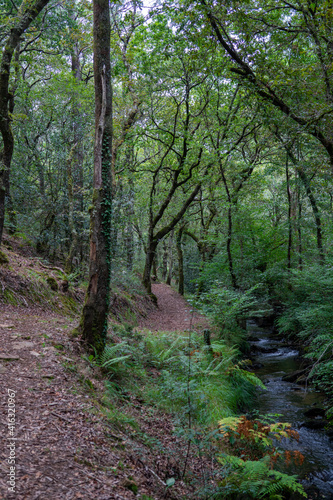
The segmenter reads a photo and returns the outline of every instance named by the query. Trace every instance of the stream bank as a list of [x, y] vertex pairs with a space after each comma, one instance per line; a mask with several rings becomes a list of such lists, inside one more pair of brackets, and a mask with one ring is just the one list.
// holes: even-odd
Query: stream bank
[[300, 385], [295, 382], [293, 375], [298, 371], [301, 377], [301, 358], [297, 348], [274, 335], [273, 328], [258, 325], [254, 320], [248, 320], [247, 329], [255, 373], [265, 384], [267, 390], [259, 390], [256, 405], [260, 414], [272, 414], [283, 415], [276, 418], [281, 421], [289, 422], [299, 434], [299, 442], [286, 441], [279, 444], [287, 449], [300, 451], [305, 457], [303, 465], [292, 468], [291, 465], [285, 472], [298, 475], [306, 491], [311, 499], [319, 498], [329, 500], [333, 500], [333, 439], [325, 430], [325, 422], [323, 409], [324, 395], [308, 385]]

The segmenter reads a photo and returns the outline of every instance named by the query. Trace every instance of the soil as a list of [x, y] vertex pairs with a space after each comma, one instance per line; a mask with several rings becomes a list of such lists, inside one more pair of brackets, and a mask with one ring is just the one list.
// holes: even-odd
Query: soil
[[146, 318], [139, 319], [139, 327], [148, 329], [154, 331], [185, 331], [191, 329], [201, 330], [209, 327], [207, 319], [192, 308], [188, 302], [174, 290], [169, 286], [165, 284], [152, 284], [152, 292], [157, 298], [157, 308], [151, 312]]
[[[130, 416], [136, 420], [138, 428], [110, 426], [105, 414], [103, 403], [104, 382], [99, 370], [89, 365], [79, 340], [68, 335], [77, 323], [77, 317], [70, 317], [35, 306], [17, 306], [0, 304], [0, 414], [2, 431], [0, 437], [0, 499], [34, 500], [83, 499], [115, 500], [139, 498], [145, 500], [196, 498], [195, 488], [181, 480], [188, 450], [187, 442], [175, 436], [171, 418], [130, 395]], [[155, 330], [183, 330], [191, 327], [202, 328], [207, 326], [206, 320], [191, 309], [186, 301], [166, 285], [157, 284], [152, 287], [158, 299], [158, 309], [149, 312], [145, 319], [140, 320], [140, 327]], [[187, 476], [195, 477], [203, 464], [191, 449], [187, 463]], [[167, 488], [165, 483], [171, 478], [177, 479], [174, 486]], [[9, 491], [12, 483], [15, 491]]]

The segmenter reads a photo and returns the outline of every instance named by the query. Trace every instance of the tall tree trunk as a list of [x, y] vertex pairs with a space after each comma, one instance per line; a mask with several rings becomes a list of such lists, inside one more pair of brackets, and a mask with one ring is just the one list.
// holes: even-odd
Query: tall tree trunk
[[[232, 283], [233, 288], [237, 290], [237, 281], [236, 276], [234, 271], [232, 251], [231, 247], [232, 241], [233, 226], [232, 213], [233, 208], [235, 204], [235, 201], [232, 196], [230, 192], [229, 188], [225, 174], [222, 164], [221, 159], [219, 159], [220, 172], [227, 196], [228, 204], [228, 219], [227, 240], [227, 244], [226, 246], [228, 262], [229, 271]], [[239, 191], [241, 188], [243, 183], [239, 184]]]
[[73, 186], [74, 184], [72, 163], [73, 165], [73, 157], [76, 145], [74, 145], [71, 149], [69, 157], [67, 160], [67, 180], [68, 202], [68, 219], [69, 227], [71, 235], [70, 248], [66, 259], [65, 266], [65, 273], [71, 273], [73, 268], [74, 262], [73, 262], [78, 244], [78, 233], [75, 226], [74, 213], [74, 202]]
[[232, 252], [231, 248], [232, 240], [233, 225], [232, 216], [232, 211], [233, 205], [230, 201], [229, 203], [228, 212], [228, 220], [227, 241], [227, 255], [228, 259], [229, 271], [232, 283], [233, 288], [237, 290], [237, 281], [236, 276], [234, 270]]
[[147, 248], [145, 264], [143, 275], [143, 284], [145, 287], [148, 293], [149, 294], [154, 298], [152, 294], [151, 283], [151, 271], [156, 250], [157, 246], [157, 241], [150, 237], [148, 240], [147, 244]]
[[323, 245], [322, 230], [321, 219], [319, 209], [315, 198], [312, 191], [309, 179], [300, 165], [298, 160], [293, 153], [291, 147], [286, 145], [281, 137], [278, 132], [275, 132], [277, 137], [281, 142], [285, 148], [287, 152], [289, 157], [293, 164], [305, 189], [312, 208], [313, 214], [315, 220], [316, 228], [317, 244], [319, 259], [320, 264], [324, 264], [324, 252]]
[[112, 184], [111, 173], [112, 139], [112, 103], [110, 53], [110, 25], [109, 0], [93, 0], [94, 26], [94, 69], [95, 91], [95, 134], [94, 157], [94, 182], [93, 206], [91, 212], [89, 284], [81, 318], [80, 329], [83, 339], [87, 346], [94, 348], [98, 355], [104, 350], [107, 329], [107, 318], [109, 306], [110, 281], [111, 273], [111, 244], [110, 240], [112, 201], [111, 188]]
[[291, 268], [291, 261], [292, 241], [292, 219], [291, 221], [292, 215], [292, 195], [290, 187], [290, 180], [289, 169], [288, 160], [288, 156], [287, 154], [286, 161], [286, 183], [287, 187], [288, 207], [288, 239], [287, 260], [287, 268], [289, 272]]
[[158, 265], [158, 254], [156, 250], [154, 257], [152, 267], [152, 273], [154, 277], [154, 279], [157, 279]]
[[318, 206], [316, 200], [314, 196], [307, 176], [302, 169], [298, 164], [297, 160], [288, 152], [289, 156], [292, 160], [297, 170], [299, 176], [304, 186], [309, 200], [311, 205], [315, 222], [316, 228], [316, 232], [317, 246], [319, 257], [319, 261], [322, 265], [324, 262], [324, 255], [323, 244], [322, 231], [321, 218]]
[[184, 225], [182, 225], [178, 231], [177, 234], [176, 242], [178, 261], [178, 291], [180, 295], [184, 295], [184, 270], [183, 259], [182, 240], [182, 236], [184, 229]]
[[163, 248], [162, 267], [162, 280], [165, 281], [167, 277], [167, 273], [168, 269], [167, 265], [168, 263], [168, 255], [166, 239], [163, 239]]
[[[81, 219], [78, 223], [75, 220], [75, 209], [77, 208], [81, 214], [83, 210], [83, 144], [81, 114], [81, 104], [78, 90], [76, 90], [74, 97], [74, 101], [72, 109], [73, 129], [73, 135], [74, 145], [72, 148], [68, 162], [68, 178], [67, 182], [68, 188], [69, 212], [69, 225], [71, 236], [69, 253], [66, 260], [65, 269], [67, 273], [73, 272], [73, 266], [81, 260], [83, 243], [80, 237], [83, 232], [83, 227]], [[75, 86], [79, 85], [82, 79], [79, 56], [78, 44], [76, 42], [72, 48], [71, 61], [71, 68], [73, 76], [75, 80]], [[73, 21], [75, 16], [73, 11], [72, 15]]]
[[[5, 201], [7, 216], [8, 214], [8, 230], [9, 234], [15, 234], [17, 227], [17, 220], [16, 213], [14, 209], [13, 198], [12, 200], [10, 185], [10, 176], [8, 175], [5, 179], [6, 201]], [[9, 107], [9, 111], [10, 115], [14, 114], [15, 101], [14, 97], [19, 84], [20, 74], [19, 66], [20, 46], [20, 42], [15, 49], [15, 70], [14, 68], [15, 75], [14, 82], [10, 91]]]
[[298, 211], [297, 224], [298, 244], [298, 266], [301, 271], [303, 269], [302, 250], [302, 236], [301, 225], [301, 221], [302, 213], [301, 215], [302, 207], [302, 206], [299, 199], [298, 200]]
[[172, 230], [169, 237], [168, 252], [168, 259], [169, 263], [168, 268], [168, 272], [166, 282], [167, 285], [171, 285], [172, 276], [173, 266], [173, 250], [172, 252], [173, 246], [173, 240], [174, 230]]
[[126, 256], [126, 266], [128, 271], [132, 271], [134, 258], [135, 254], [134, 237], [133, 230], [133, 220], [135, 212], [134, 209], [134, 188], [132, 178], [129, 181], [129, 195], [128, 193], [129, 200], [125, 210], [126, 220], [127, 220], [125, 230], [125, 235], [124, 240]]

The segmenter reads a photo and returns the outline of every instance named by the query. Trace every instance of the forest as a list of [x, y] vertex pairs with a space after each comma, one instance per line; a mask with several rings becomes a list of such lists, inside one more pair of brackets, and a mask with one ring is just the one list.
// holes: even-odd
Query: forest
[[[35, 373], [50, 384], [68, 376], [95, 408], [82, 426], [87, 436], [95, 432], [95, 449], [77, 452], [73, 460], [93, 474], [82, 482], [57, 465], [58, 482], [38, 483], [38, 477], [16, 466], [18, 498], [203, 499], [333, 499], [333, 490], [333, 128], [333, 3], [329, 0], [157, 0], [147, 4], [139, 0], [1, 0], [0, 5], [0, 329], [5, 353], [0, 355], [1, 395], [6, 399], [10, 379], [27, 400], [34, 395], [32, 388], [16, 382], [23, 373]], [[62, 360], [63, 375], [49, 377], [47, 357], [32, 344], [32, 328], [40, 345], [50, 343]], [[13, 352], [11, 330], [17, 328], [35, 358], [24, 366]], [[111, 436], [106, 459], [94, 455], [98, 442], [106, 439], [99, 427], [102, 421]], [[55, 422], [52, 431], [69, 422], [49, 400]], [[31, 442], [45, 469], [50, 465], [43, 450]], [[43, 339], [32, 319], [39, 321], [46, 322]], [[14, 492], [4, 485], [4, 499]], [[21, 406], [17, 395], [17, 416]]]

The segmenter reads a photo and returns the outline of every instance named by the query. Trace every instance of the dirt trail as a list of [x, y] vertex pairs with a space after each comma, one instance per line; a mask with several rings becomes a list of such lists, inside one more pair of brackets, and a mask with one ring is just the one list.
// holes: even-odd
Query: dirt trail
[[189, 303], [181, 296], [169, 286], [165, 284], [152, 284], [152, 291], [158, 299], [158, 307], [145, 318], [139, 320], [139, 327], [148, 329], [154, 331], [184, 331], [191, 328], [201, 330], [209, 327], [206, 318], [193, 309]]
[[[73, 361], [78, 354], [75, 342], [69, 340], [67, 333], [72, 324], [68, 319], [52, 313], [2, 305], [0, 315], [0, 418], [1, 424], [0, 447], [0, 499], [45, 499], [49, 500], [83, 498], [113, 499], [129, 498], [126, 488], [122, 488], [119, 479], [103, 468], [117, 467], [119, 457], [110, 447], [99, 418], [89, 412], [93, 402], [88, 397], [75, 389], [75, 378], [63, 368], [63, 363], [75, 365]], [[9, 488], [14, 484], [14, 492]], [[8, 412], [9, 407], [16, 411]], [[73, 359], [69, 358], [72, 351]]]
[[[137, 498], [136, 488], [140, 495], [154, 500], [165, 498], [164, 480], [176, 473], [178, 464], [185, 461], [186, 446], [178, 443], [179, 451], [175, 452], [174, 447], [177, 442], [169, 416], [161, 414], [151, 415], [141, 401], [132, 396], [129, 408], [143, 435], [160, 442], [165, 455], [140, 441], [136, 442], [136, 432], [129, 428], [129, 432], [110, 426], [101, 411], [99, 395], [104, 393], [104, 383], [82, 358], [84, 353], [78, 340], [68, 337], [68, 332], [77, 322], [43, 310], [1, 305], [0, 316], [0, 500], [61, 500], [65, 499], [106, 500], [128, 500]], [[182, 498], [180, 491], [189, 491], [180, 480], [177, 494], [168, 498]], [[10, 491], [10, 479], [15, 484], [14, 491]], [[91, 391], [92, 383], [97, 393]]]
[[[135, 487], [139, 489], [139, 494], [154, 500], [166, 498], [163, 483], [166, 479], [180, 474], [179, 464], [184, 463], [187, 445], [174, 435], [172, 423], [169, 416], [158, 413], [151, 415], [141, 401], [131, 396], [131, 414], [138, 423], [141, 432], [160, 443], [156, 450], [120, 430], [111, 429], [94, 398], [103, 393], [104, 383], [82, 359], [84, 352], [77, 339], [72, 339], [68, 334], [78, 321], [39, 308], [17, 307], [1, 304], [0, 314], [0, 499], [35, 500], [81, 499], [116, 500], [125, 500], [137, 498]], [[140, 322], [140, 327], [152, 330], [183, 331], [191, 327], [201, 329], [207, 326], [206, 319], [196, 312], [192, 314], [190, 305], [168, 285], [156, 284], [152, 288], [158, 299], [158, 307]], [[192, 488], [179, 480], [168, 495], [169, 499], [190, 498]], [[194, 454], [190, 459], [188, 467], [194, 471], [200, 466]], [[7, 410], [15, 404], [15, 421], [12, 425], [8, 420], [14, 416]], [[10, 479], [15, 480], [14, 493], [9, 492]], [[85, 386], [85, 380], [94, 386], [97, 392], [91, 392], [91, 386]], [[15, 471], [15, 477], [8, 474]]]

